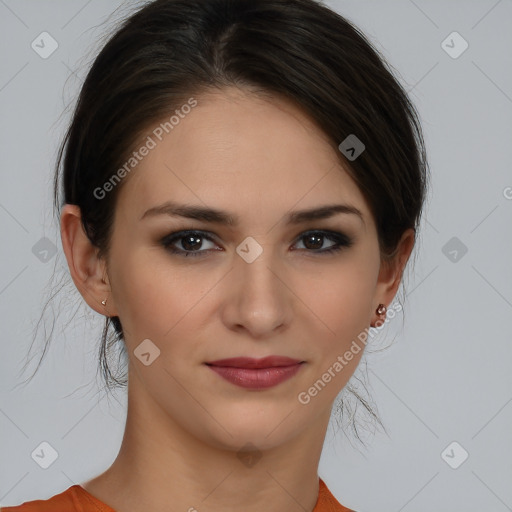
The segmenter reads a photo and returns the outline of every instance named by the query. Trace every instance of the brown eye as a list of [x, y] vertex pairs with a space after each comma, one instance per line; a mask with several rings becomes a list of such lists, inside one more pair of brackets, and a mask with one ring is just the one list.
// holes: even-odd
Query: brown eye
[[[309, 252], [321, 254], [326, 254], [336, 252], [340, 250], [344, 247], [347, 248], [353, 245], [353, 240], [343, 233], [326, 231], [311, 231], [301, 235], [298, 240], [304, 240], [303, 244], [308, 253]], [[332, 240], [334, 243], [322, 249], [326, 240]]]
[[321, 249], [323, 244], [324, 239], [324, 235], [311, 234], [303, 237], [305, 241], [305, 245], [307, 249], [312, 249], [314, 250]]
[[202, 237], [194, 234], [195, 235], [185, 235], [187, 236], [181, 238], [181, 243], [185, 250], [192, 250], [199, 249], [202, 244]]
[[[174, 254], [182, 255], [186, 257], [191, 256], [195, 257], [199, 256], [201, 257], [206, 255], [212, 248], [203, 249], [203, 245], [205, 240], [206, 240], [212, 243], [214, 242], [213, 238], [201, 232], [195, 231], [179, 231], [181, 232], [172, 233], [164, 238], [161, 243], [167, 250]], [[178, 248], [180, 244], [182, 248]]]

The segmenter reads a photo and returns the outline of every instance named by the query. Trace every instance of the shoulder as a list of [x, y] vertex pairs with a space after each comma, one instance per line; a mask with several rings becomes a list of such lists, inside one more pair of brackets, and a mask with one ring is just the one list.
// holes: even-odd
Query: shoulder
[[330, 491], [325, 483], [320, 477], [319, 482], [319, 493], [318, 500], [313, 512], [357, 512], [353, 510], [346, 507], [337, 501], [337, 500]]
[[37, 500], [25, 502], [16, 506], [0, 507], [0, 512], [111, 512], [111, 509], [91, 496], [79, 485], [73, 485], [64, 491], [46, 500]]

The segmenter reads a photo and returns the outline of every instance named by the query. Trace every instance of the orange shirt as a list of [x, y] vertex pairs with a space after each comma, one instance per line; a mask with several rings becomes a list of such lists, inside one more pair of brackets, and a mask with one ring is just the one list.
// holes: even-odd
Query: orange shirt
[[[73, 485], [63, 492], [52, 497], [46, 500], [38, 500], [27, 502], [17, 506], [9, 507], [1, 507], [0, 512], [115, 512], [112, 508], [103, 503], [89, 493], [79, 485]], [[319, 496], [313, 512], [355, 512], [340, 504], [331, 493], [322, 479], [319, 479]]]

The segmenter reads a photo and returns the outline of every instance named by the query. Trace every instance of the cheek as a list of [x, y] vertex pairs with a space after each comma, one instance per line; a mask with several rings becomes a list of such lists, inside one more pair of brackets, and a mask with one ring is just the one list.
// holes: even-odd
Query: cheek
[[116, 286], [113, 294], [121, 322], [125, 331], [127, 343], [136, 344], [146, 338], [153, 339], [162, 349], [163, 343], [168, 344], [169, 340], [185, 330], [193, 333], [194, 318], [201, 309], [201, 300], [206, 297], [209, 291], [222, 276], [210, 273], [199, 272], [192, 267], [179, 266], [169, 260], [163, 250], [156, 248], [149, 251], [133, 251], [130, 256], [119, 259], [120, 265], [116, 265], [111, 278]]
[[313, 363], [297, 396], [298, 402], [319, 414], [321, 410], [334, 401], [354, 373], [364, 352], [366, 338], [360, 336], [362, 332], [365, 337], [370, 321], [368, 312], [371, 307], [372, 296], [371, 291], [372, 287], [366, 282], [362, 282], [358, 274], [346, 274], [335, 280], [326, 281], [324, 288], [319, 288], [311, 293], [312, 301], [311, 308], [319, 318], [302, 324], [309, 330], [307, 338], [315, 341], [307, 347]]
[[310, 330], [308, 338], [316, 341], [310, 348], [311, 354], [317, 362], [311, 370], [314, 375], [313, 384], [316, 378], [321, 380], [320, 385], [326, 382], [326, 390], [321, 392], [325, 400], [334, 399], [337, 394], [345, 385], [356, 369], [365, 349], [365, 343], [372, 316], [372, 309], [379, 264], [373, 253], [361, 251], [352, 255], [327, 273], [325, 269], [320, 279], [310, 282], [309, 291], [301, 289], [301, 297], [308, 297], [307, 304], [314, 314], [308, 313], [314, 321], [303, 323]]
[[375, 289], [376, 273], [369, 263], [364, 261], [358, 261], [354, 258], [332, 269], [328, 272], [324, 272], [321, 279], [310, 282], [309, 286], [301, 287], [301, 296], [308, 299], [304, 301], [319, 320], [315, 325], [322, 326], [327, 335], [323, 339], [344, 340], [368, 326], [371, 320], [371, 312]]

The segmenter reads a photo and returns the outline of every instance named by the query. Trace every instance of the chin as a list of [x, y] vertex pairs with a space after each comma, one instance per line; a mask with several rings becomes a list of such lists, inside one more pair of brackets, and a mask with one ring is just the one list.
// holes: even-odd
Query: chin
[[211, 411], [214, 418], [222, 418], [221, 426], [213, 420], [210, 424], [209, 443], [219, 448], [237, 452], [250, 443], [260, 450], [268, 450], [283, 445], [298, 435], [303, 428], [301, 422], [305, 418], [300, 418], [296, 411], [291, 414], [292, 407], [284, 408], [278, 405], [270, 410], [260, 407], [258, 411], [249, 408], [249, 403], [246, 408], [234, 406], [230, 411]]

